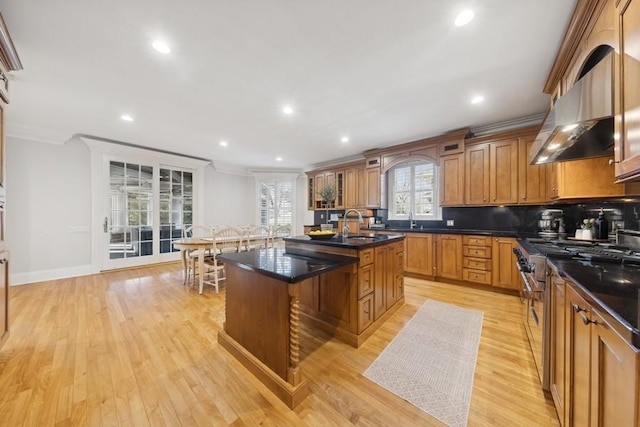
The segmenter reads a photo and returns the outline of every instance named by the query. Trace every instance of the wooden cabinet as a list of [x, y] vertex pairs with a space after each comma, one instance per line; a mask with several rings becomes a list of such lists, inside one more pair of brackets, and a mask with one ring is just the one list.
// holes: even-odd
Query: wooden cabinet
[[535, 135], [528, 137], [519, 138], [518, 142], [519, 146], [518, 151], [518, 157], [519, 161], [518, 170], [518, 204], [544, 204], [547, 200], [547, 165], [529, 164], [529, 158], [528, 154], [535, 139]]
[[466, 145], [465, 149], [465, 205], [489, 205], [490, 195], [489, 178], [490, 180], [489, 169], [490, 162], [489, 157], [489, 144]]
[[491, 272], [492, 246], [491, 237], [487, 236], [480, 236], [466, 235], [462, 237], [463, 260], [462, 258], [463, 268], [463, 280], [471, 282], [491, 285]]
[[551, 272], [549, 276], [549, 282], [551, 295], [550, 336], [550, 390], [561, 425], [565, 425], [565, 402], [566, 360], [565, 332], [566, 328], [565, 316], [566, 308], [565, 283], [554, 268], [550, 265]]
[[407, 233], [405, 240], [405, 264], [404, 269], [406, 273], [415, 274], [422, 276], [435, 276], [434, 249], [434, 235], [425, 233]]
[[502, 205], [513, 204], [517, 204], [518, 200], [518, 139], [512, 139], [489, 143], [489, 171], [490, 203]]
[[398, 242], [388, 245], [375, 247], [374, 278], [374, 318], [377, 320], [384, 312], [388, 310], [404, 297], [403, 285], [404, 261], [404, 242]]
[[345, 170], [340, 170], [335, 172], [335, 179], [334, 186], [335, 184], [336, 197], [333, 206], [334, 209], [345, 209]]
[[590, 398], [591, 412], [590, 417], [592, 426], [638, 426], [640, 422], [640, 417], [638, 413], [640, 402], [638, 367], [638, 350], [631, 346], [618, 334], [595, 308], [591, 313], [591, 393]]
[[364, 169], [364, 207], [369, 208], [381, 208], [381, 172], [380, 167], [370, 167]]
[[[557, 199], [585, 198], [595, 198], [617, 196], [622, 196], [628, 193], [626, 188], [627, 184], [615, 184], [614, 168], [609, 163], [609, 158], [605, 157], [563, 162], [561, 162], [555, 165], [557, 170]], [[631, 189], [635, 184], [628, 184]]]
[[558, 188], [558, 163], [551, 163], [545, 165], [546, 172], [547, 188], [546, 192], [548, 200], [553, 200], [557, 199], [559, 195]]
[[441, 234], [436, 236], [436, 255], [437, 265], [436, 276], [440, 278], [445, 278], [457, 280], [462, 280], [462, 236], [458, 235], [451, 235]]
[[465, 149], [465, 204], [470, 205], [518, 204], [518, 142], [516, 138], [488, 143], [467, 145]]
[[615, 143], [615, 176], [620, 179], [640, 179], [640, 118], [637, 113], [640, 106], [640, 0], [616, 0], [616, 16], [614, 28], [614, 33], [619, 54], [615, 56], [614, 66], [615, 96], [615, 119], [614, 123], [615, 133], [618, 137]]
[[493, 238], [492, 247], [492, 285], [499, 288], [508, 289], [516, 291], [520, 289], [521, 285], [521, 279], [515, 261], [513, 250], [517, 245], [516, 238], [499, 237], [501, 238]]
[[359, 207], [358, 202], [358, 168], [350, 168], [345, 171], [344, 198], [344, 208], [346, 209], [355, 208]]
[[440, 157], [440, 202], [441, 206], [459, 206], [464, 205], [464, 153], [460, 153]]
[[[346, 223], [349, 228], [349, 234], [360, 234], [360, 227], [363, 226], [360, 222], [358, 218], [352, 218], [350, 216], [346, 219]], [[342, 233], [345, 222], [345, 218], [338, 218], [338, 228], [337, 232]]]
[[310, 210], [314, 210], [315, 208], [315, 200], [314, 179], [312, 176], [308, 176], [307, 179], [307, 209]]
[[589, 314], [590, 305], [570, 286], [566, 286], [567, 310], [566, 316], [567, 328], [566, 332], [567, 352], [566, 366], [570, 367], [566, 390], [570, 393], [567, 400], [569, 405], [566, 409], [568, 418], [564, 424], [568, 426], [589, 426], [590, 376], [590, 326], [584, 323], [583, 318]]
[[565, 281], [566, 306], [565, 357], [565, 409], [564, 426], [637, 426], [640, 422], [638, 411], [640, 405], [639, 378], [638, 372], [639, 362], [639, 352], [617, 333], [612, 323], [616, 321], [591, 306], [579, 293], [571, 282]]

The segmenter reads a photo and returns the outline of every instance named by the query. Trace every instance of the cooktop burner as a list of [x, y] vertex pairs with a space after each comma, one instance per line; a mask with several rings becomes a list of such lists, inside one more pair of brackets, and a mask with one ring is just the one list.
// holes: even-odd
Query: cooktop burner
[[535, 247], [538, 252], [545, 256], [552, 258], [567, 258], [582, 259], [594, 263], [611, 263], [627, 265], [636, 267], [640, 266], [640, 251], [635, 251], [627, 247], [617, 245], [610, 243], [601, 243], [584, 241], [566, 240], [555, 240], [551, 241], [542, 239], [532, 239], [526, 240]]

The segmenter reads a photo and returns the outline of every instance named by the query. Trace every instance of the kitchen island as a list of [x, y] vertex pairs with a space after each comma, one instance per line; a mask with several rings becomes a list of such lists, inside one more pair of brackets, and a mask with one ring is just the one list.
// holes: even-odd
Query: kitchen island
[[[224, 262], [227, 277], [225, 307], [225, 321], [223, 329], [218, 335], [218, 342], [292, 409], [308, 395], [308, 383], [301, 373], [299, 331], [301, 323], [328, 331], [345, 342], [357, 347], [367, 338], [396, 310], [405, 303], [402, 288], [402, 271], [403, 235], [367, 237], [362, 236], [313, 241], [307, 236], [285, 238], [285, 248], [266, 249], [218, 256]], [[375, 298], [377, 294], [379, 308], [376, 312]], [[376, 270], [380, 286], [376, 287]]]

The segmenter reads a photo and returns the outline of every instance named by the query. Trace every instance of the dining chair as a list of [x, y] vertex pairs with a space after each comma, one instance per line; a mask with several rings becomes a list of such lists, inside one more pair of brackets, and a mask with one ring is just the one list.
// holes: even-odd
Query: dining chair
[[256, 225], [245, 230], [245, 234], [244, 243], [245, 243], [244, 250], [254, 250], [258, 249], [267, 248], [271, 246], [271, 233], [269, 227], [262, 225]]
[[[213, 228], [209, 226], [197, 225], [185, 225], [183, 228], [183, 238], [210, 238]], [[198, 250], [192, 250], [187, 252], [188, 267], [187, 268], [187, 281], [192, 278], [194, 283], [197, 272], [196, 270], [198, 263]], [[205, 258], [211, 256], [211, 249], [207, 249], [205, 252]]]
[[207, 283], [214, 285], [217, 294], [219, 291], [219, 282], [226, 279], [224, 268], [224, 263], [218, 259], [218, 255], [229, 253], [236, 253], [240, 251], [244, 244], [243, 234], [241, 230], [235, 227], [226, 227], [218, 229], [213, 232], [212, 247], [212, 253], [210, 257], [205, 257], [204, 261], [205, 265], [209, 268], [208, 273], [213, 274], [213, 282], [208, 280]]
[[272, 232], [272, 246], [277, 246], [275, 245], [280, 244], [283, 242], [283, 238], [291, 235], [291, 224], [280, 224], [282, 225], [277, 225], [273, 227]]

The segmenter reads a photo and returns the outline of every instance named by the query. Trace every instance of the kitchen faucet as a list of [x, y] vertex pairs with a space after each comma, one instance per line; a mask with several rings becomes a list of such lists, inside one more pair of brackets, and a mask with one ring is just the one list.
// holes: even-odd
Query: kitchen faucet
[[410, 229], [412, 229], [416, 227], [416, 222], [414, 220], [413, 215], [413, 211], [410, 211], [409, 213]]
[[361, 214], [358, 210], [354, 209], [350, 209], [345, 212], [344, 217], [344, 224], [342, 232], [343, 236], [343, 237], [347, 237], [349, 232], [349, 228], [347, 222], [347, 218], [348, 214], [352, 212], [356, 212], [358, 216], [359, 222], [360, 224], [364, 224], [364, 220]]

